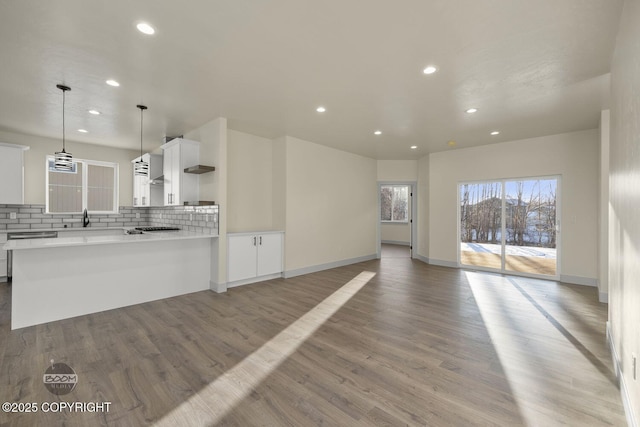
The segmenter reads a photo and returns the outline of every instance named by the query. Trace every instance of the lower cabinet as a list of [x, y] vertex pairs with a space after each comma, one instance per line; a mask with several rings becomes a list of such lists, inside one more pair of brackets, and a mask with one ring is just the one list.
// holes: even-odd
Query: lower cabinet
[[283, 270], [283, 232], [257, 232], [255, 233], [232, 233], [227, 235], [228, 255], [227, 281], [229, 287], [264, 280], [281, 274]]

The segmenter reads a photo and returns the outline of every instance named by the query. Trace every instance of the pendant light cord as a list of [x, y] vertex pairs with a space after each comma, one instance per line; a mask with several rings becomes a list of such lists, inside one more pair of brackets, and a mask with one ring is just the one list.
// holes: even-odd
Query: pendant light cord
[[143, 150], [143, 113], [144, 109], [142, 108], [140, 108], [141, 114], [141, 119], [140, 136], [141, 134], [140, 143], [140, 152], [141, 160], [142, 162]]
[[62, 89], [63, 97], [63, 127], [62, 125], [63, 131], [63, 152], [67, 152], [65, 150], [65, 105], [66, 93], [65, 95], [66, 90]]

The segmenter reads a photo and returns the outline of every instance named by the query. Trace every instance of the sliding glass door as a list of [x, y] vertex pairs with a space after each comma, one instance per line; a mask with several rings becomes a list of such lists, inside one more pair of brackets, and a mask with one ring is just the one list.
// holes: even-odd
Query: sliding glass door
[[460, 216], [461, 220], [460, 237], [460, 263], [464, 265], [471, 265], [496, 269], [502, 269], [502, 255], [503, 251], [502, 244], [502, 185], [499, 181], [474, 184], [464, 184], [460, 186]]
[[558, 276], [557, 259], [557, 196], [558, 178], [553, 176], [544, 178], [494, 181], [478, 183], [467, 183], [459, 185], [460, 212], [459, 263], [503, 272], [518, 273], [528, 275]]

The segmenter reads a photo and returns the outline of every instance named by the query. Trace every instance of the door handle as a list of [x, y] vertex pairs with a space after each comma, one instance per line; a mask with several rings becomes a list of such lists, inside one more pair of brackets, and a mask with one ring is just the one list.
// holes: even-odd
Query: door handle
[[262, 236], [260, 236], [259, 239], [259, 244], [262, 245]]
[[256, 246], [256, 239], [257, 239], [254, 235], [253, 240], [253, 245]]

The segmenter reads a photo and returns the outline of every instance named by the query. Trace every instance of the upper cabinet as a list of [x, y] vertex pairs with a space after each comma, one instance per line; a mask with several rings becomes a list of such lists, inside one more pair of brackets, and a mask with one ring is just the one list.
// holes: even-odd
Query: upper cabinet
[[164, 206], [173, 206], [182, 205], [186, 202], [191, 202], [199, 200], [199, 180], [197, 174], [189, 173], [185, 173], [185, 169], [199, 164], [199, 155], [200, 143], [195, 141], [188, 140], [180, 138], [176, 138], [161, 146], [163, 153], [164, 193]]
[[132, 160], [132, 167], [135, 168], [135, 162], [141, 159], [149, 163], [149, 176], [147, 177], [133, 174], [133, 207], [163, 206], [163, 191], [162, 184], [159, 179], [162, 175], [163, 165], [162, 155], [146, 153], [142, 156]]
[[28, 146], [0, 143], [0, 204], [24, 204], [24, 151], [29, 149]]

